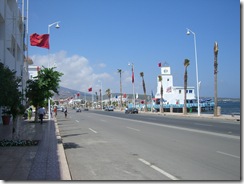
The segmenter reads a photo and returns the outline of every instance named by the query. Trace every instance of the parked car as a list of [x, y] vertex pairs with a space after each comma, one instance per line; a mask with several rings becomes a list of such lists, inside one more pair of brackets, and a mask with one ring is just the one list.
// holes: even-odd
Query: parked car
[[76, 112], [81, 112], [81, 109], [80, 108], [76, 108]]
[[64, 111], [64, 107], [62, 106], [57, 106], [57, 111], [65, 112]]
[[125, 109], [125, 113], [128, 114], [138, 114], [138, 109], [133, 107], [134, 108], [129, 108]]
[[114, 106], [109, 106], [108, 109], [108, 111], [114, 111]]
[[104, 110], [107, 111], [114, 111], [114, 106], [107, 106], [107, 108], [106, 106]]

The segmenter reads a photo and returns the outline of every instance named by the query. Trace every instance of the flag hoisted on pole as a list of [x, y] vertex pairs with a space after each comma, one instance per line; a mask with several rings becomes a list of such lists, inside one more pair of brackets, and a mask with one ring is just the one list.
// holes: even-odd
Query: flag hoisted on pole
[[30, 42], [31, 46], [35, 46], [49, 49], [50, 48], [49, 45], [49, 34], [42, 34], [40, 35], [36, 33], [32, 33], [34, 34], [30, 35]]
[[90, 87], [89, 89], [88, 87], [88, 92], [92, 92], [92, 87]]
[[161, 61], [159, 64], [158, 62], [158, 67], [162, 67]]
[[134, 67], [132, 65], [132, 83], [134, 83]]

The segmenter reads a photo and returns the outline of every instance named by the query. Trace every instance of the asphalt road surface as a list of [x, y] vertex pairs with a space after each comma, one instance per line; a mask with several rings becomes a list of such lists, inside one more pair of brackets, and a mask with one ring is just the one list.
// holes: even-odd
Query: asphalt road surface
[[101, 181], [106, 180], [120, 181], [125, 180], [134, 181], [181, 180], [185, 181], [196, 180], [212, 181], [215, 180], [230, 181], [241, 180], [240, 124], [232, 121], [205, 119], [174, 117], [167, 117], [155, 115], [135, 114], [125, 114], [122, 112], [108, 112], [96, 110], [84, 111], [80, 113], [73, 110], [69, 109], [67, 118], [64, 118], [64, 113], [58, 112], [58, 124], [72, 180], [93, 181], [97, 180]]

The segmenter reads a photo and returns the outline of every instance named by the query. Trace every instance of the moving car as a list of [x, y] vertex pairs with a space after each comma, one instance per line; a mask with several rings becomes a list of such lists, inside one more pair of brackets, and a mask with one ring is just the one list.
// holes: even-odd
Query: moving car
[[114, 111], [114, 106], [107, 106], [107, 108], [106, 106], [104, 110], [107, 111]]
[[138, 109], [133, 107], [131, 108], [129, 108], [125, 109], [125, 113], [128, 114], [138, 114]]

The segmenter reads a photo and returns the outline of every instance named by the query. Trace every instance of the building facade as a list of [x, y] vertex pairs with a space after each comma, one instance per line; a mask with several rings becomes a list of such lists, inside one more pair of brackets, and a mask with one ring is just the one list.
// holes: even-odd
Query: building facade
[[[25, 34], [26, 30], [25, 25], [26, 20], [23, 14], [24, 0], [0, 0], [0, 62], [7, 66], [11, 70], [16, 71], [16, 76], [21, 77], [22, 81], [19, 85], [19, 90], [24, 94], [26, 87], [26, 82], [29, 78], [28, 69], [28, 65], [32, 63], [31, 59], [26, 59], [26, 53], [27, 47], [25, 44], [26, 35]], [[25, 104], [25, 101], [22, 102]]]
[[[178, 86], [174, 86], [173, 81], [173, 75], [171, 74], [171, 70], [170, 66], [166, 63], [165, 63], [161, 66], [161, 70], [162, 82], [160, 82], [157, 76], [157, 92], [155, 96], [156, 99], [160, 99], [161, 95], [160, 96], [161, 84], [163, 85], [163, 94], [164, 104], [184, 104], [184, 87]], [[194, 87], [188, 86], [187, 87], [187, 92], [186, 90], [187, 97], [186, 97], [188, 102], [191, 103], [196, 99], [195, 95], [195, 91]]]

